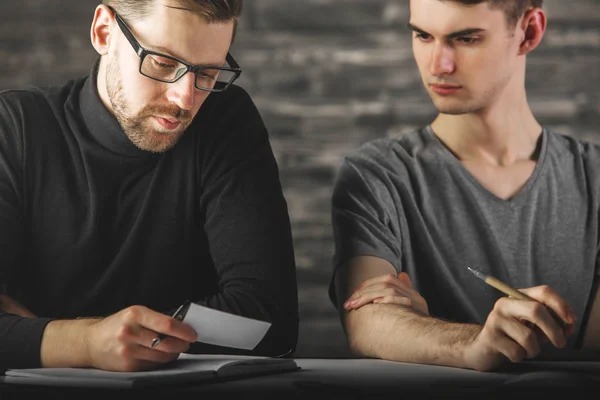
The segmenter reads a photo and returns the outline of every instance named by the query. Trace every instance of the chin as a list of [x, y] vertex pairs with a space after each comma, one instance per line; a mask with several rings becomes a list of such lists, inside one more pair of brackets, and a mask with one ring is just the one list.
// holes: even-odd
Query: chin
[[433, 101], [434, 106], [438, 112], [442, 114], [453, 115], [461, 115], [473, 113], [478, 111], [483, 108], [472, 104], [466, 104], [465, 102], [457, 100], [451, 102], [437, 101]]
[[[159, 137], [154, 137], [146, 143], [147, 150], [156, 153], [162, 153], [167, 151], [171, 149], [176, 145], [180, 138], [181, 134], [176, 134], [176, 137], [171, 135], [175, 135], [175, 134], [155, 133]], [[166, 139], [165, 135], [169, 135]]]
[[157, 153], [163, 153], [173, 148], [179, 140], [183, 132], [164, 132], [153, 130], [146, 132], [142, 138], [138, 137], [130, 139], [135, 146], [142, 150]]
[[441, 114], [452, 115], [461, 115], [468, 114], [471, 112], [470, 111], [458, 108], [448, 108], [450, 107], [442, 108], [436, 107], [437, 111]]

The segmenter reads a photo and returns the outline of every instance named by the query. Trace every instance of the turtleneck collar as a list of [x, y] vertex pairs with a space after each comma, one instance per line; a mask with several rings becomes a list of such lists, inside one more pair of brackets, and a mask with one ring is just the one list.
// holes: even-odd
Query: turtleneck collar
[[159, 154], [140, 149], [132, 143], [123, 131], [119, 123], [112, 113], [105, 107], [100, 98], [97, 87], [97, 77], [100, 60], [100, 56], [92, 67], [90, 74], [83, 85], [80, 97], [80, 107], [85, 125], [93, 138], [104, 147], [113, 152], [124, 156], [141, 157], [155, 157]]

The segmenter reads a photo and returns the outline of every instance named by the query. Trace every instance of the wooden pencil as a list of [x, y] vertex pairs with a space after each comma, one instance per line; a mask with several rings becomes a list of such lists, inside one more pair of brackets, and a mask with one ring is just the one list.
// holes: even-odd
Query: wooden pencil
[[[496, 288], [500, 291], [513, 298], [520, 300], [537, 301], [531, 297], [520, 291], [510, 286], [494, 277], [485, 274], [480, 271], [474, 269], [470, 267], [467, 267], [473, 274], [482, 280], [489, 285]], [[556, 314], [554, 310], [549, 307], [545, 306], [550, 314], [557, 322], [561, 327], [565, 327], [565, 322]]]

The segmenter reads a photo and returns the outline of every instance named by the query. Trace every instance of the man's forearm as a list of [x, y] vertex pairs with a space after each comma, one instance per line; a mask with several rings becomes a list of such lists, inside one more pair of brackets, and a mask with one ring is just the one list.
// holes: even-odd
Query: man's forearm
[[41, 363], [43, 367], [90, 367], [91, 365], [89, 358], [88, 345], [86, 341], [86, 333], [87, 327], [96, 322], [98, 319], [79, 319], [77, 320], [59, 320], [51, 321], [46, 327], [42, 336], [41, 349]]
[[351, 351], [369, 357], [386, 359], [396, 361], [443, 365], [465, 368], [471, 368], [464, 360], [463, 352], [467, 345], [471, 343], [482, 329], [480, 325], [454, 323], [441, 320], [415, 312], [408, 308], [400, 306], [387, 304], [367, 304], [359, 309], [353, 310], [346, 315], [345, 328], [348, 335]]

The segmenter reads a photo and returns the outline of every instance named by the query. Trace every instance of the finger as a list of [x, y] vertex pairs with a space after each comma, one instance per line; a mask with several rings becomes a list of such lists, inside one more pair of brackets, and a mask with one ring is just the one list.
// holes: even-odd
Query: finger
[[159, 351], [155, 349], [151, 349], [148, 344], [142, 344], [138, 345], [131, 346], [131, 354], [123, 354], [128, 358], [137, 360], [137, 362], [144, 361], [156, 364], [157, 363], [162, 364], [167, 363], [176, 359], [179, 355], [179, 353], [173, 352], [169, 352]]
[[407, 297], [400, 293], [394, 288], [388, 288], [377, 291], [373, 291], [367, 292], [360, 296], [354, 299], [348, 301], [344, 304], [344, 308], [349, 309], [356, 309], [361, 307], [372, 302], [377, 298], [388, 296]]
[[400, 296], [388, 296], [390, 295], [378, 298], [377, 298], [373, 300], [373, 303], [378, 304], [395, 304], [399, 305], [408, 306], [408, 307], [412, 306], [412, 300], [406, 297]]
[[136, 323], [151, 331], [180, 339], [187, 342], [193, 342], [197, 340], [197, 335], [195, 331], [192, 327], [185, 323], [162, 313], [155, 311], [143, 306], [131, 306], [126, 311], [127, 313], [126, 318], [128, 318], [130, 322]]
[[567, 324], [563, 329], [563, 330], [565, 337], [569, 336], [573, 334], [575, 329], [575, 325], [573, 324]]
[[380, 275], [370, 279], [366, 280], [360, 284], [355, 288], [355, 292], [360, 290], [371, 285], [379, 283], [390, 283], [398, 280], [398, 279], [395, 273], [387, 273], [389, 274]]
[[420, 313], [425, 315], [429, 315], [428, 306], [425, 300], [421, 296], [416, 297], [398, 296], [386, 296], [374, 299], [372, 303], [379, 304], [395, 304], [407, 306], [412, 308], [412, 310]]
[[7, 295], [0, 295], [0, 310], [10, 314], [14, 314], [23, 317], [32, 318], [37, 317], [25, 307], [11, 297]]
[[380, 290], [387, 287], [394, 287], [404, 292], [408, 295], [415, 296], [419, 295], [417, 291], [406, 285], [402, 282], [395, 276], [386, 276], [384, 280], [383, 278], [378, 282], [373, 282], [368, 285], [365, 285], [354, 291], [354, 293], [349, 297], [352, 299], [360, 296], [369, 291], [376, 290]]
[[158, 334], [155, 332], [151, 332], [150, 339], [146, 335], [146, 337], [140, 340], [138, 344], [142, 346], [149, 347], [155, 350], [167, 353], [177, 353], [175, 354], [183, 353], [189, 350], [190, 346], [189, 342], [170, 336], [166, 336], [162, 338], [155, 347], [152, 347], [152, 343], [153, 343]]
[[503, 333], [524, 349], [526, 358], [532, 358], [538, 355], [540, 351], [540, 343], [534, 326], [530, 327], [525, 321], [521, 322], [514, 319], [506, 319], [502, 325]]
[[531, 322], [536, 325], [551, 342], [555, 346], [561, 348], [566, 345], [566, 339], [562, 329], [555, 320], [549, 313], [546, 306], [536, 301], [520, 300], [503, 298], [497, 301], [499, 311], [506, 319], [511, 318], [517, 320], [525, 320]]
[[399, 281], [410, 288], [412, 288], [412, 284], [411, 280], [409, 276], [406, 272], [400, 272], [398, 275], [398, 277]]
[[368, 293], [375, 291], [380, 291], [388, 289], [393, 289], [405, 296], [409, 297], [413, 296], [417, 296], [418, 294], [417, 292], [407, 287], [399, 282], [392, 283], [384, 283], [374, 284], [368, 287], [363, 288], [360, 292], [355, 292], [351, 297], [352, 299], [355, 298], [360, 297]]
[[[538, 340], [541, 344], [546, 342], [549, 341], [548, 337], [541, 331], [539, 327], [536, 326], [528, 321], [523, 321], [530, 325], [531, 328], [535, 330], [538, 337]], [[562, 329], [562, 330], [565, 337], [566, 338], [574, 333], [575, 327], [575, 325], [567, 324], [566, 323]]]
[[567, 301], [563, 298], [552, 288], [546, 285], [539, 286], [520, 290], [536, 300], [550, 308], [566, 324], [574, 324], [576, 321], [576, 315], [574, 311]]
[[497, 352], [503, 355], [511, 361], [516, 363], [524, 360], [527, 355], [527, 353], [525, 349], [513, 340], [507, 336], [502, 335], [498, 335], [493, 342]]
[[[158, 335], [159, 333], [151, 330], [139, 324], [134, 323], [124, 324], [118, 331], [117, 340], [123, 345], [124, 351], [131, 347], [142, 347], [151, 348], [154, 340]], [[153, 348], [161, 352], [168, 353], [174, 353], [178, 354], [187, 351], [189, 348], [189, 342], [170, 336], [166, 336]]]

